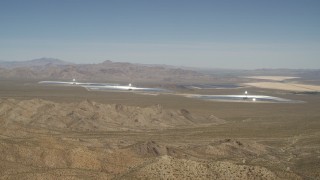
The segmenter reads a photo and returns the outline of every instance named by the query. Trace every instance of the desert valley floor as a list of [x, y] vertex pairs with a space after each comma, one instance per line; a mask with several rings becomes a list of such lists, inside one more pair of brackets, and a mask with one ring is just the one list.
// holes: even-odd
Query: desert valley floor
[[[188, 98], [171, 94], [148, 95], [131, 92], [92, 92], [80, 87], [42, 86], [33, 81], [11, 80], [1, 80], [0, 97], [0, 179], [316, 179], [320, 177], [320, 96], [316, 94], [295, 94], [277, 90], [250, 88], [246, 88], [250, 93], [268, 95], [302, 101], [304, 103], [264, 103], [214, 102]], [[218, 89], [214, 90], [180, 90], [184, 93], [213, 94], [242, 94], [244, 89]]]

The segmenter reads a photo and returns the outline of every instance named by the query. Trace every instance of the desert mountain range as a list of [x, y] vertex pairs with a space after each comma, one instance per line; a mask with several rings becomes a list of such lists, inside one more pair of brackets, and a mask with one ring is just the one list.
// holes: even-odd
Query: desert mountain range
[[48, 58], [43, 58], [27, 61], [17, 62], [0, 62], [0, 76], [3, 78], [35, 79], [70, 80], [74, 78], [80, 81], [106, 81], [129, 82], [155, 82], [153, 81], [162, 82], [180, 82], [198, 79], [210, 79], [203, 74], [195, 71], [161, 65], [151, 65], [137, 64], [118, 62], [114, 62], [107, 60], [101, 63], [95, 64], [75, 64], [56, 59]]
[[179, 67], [160, 64], [138, 64], [123, 62], [115, 62], [108, 60], [101, 63], [91, 64], [76, 64], [53, 58], [41, 58], [27, 61], [0, 61], [0, 78], [8, 79], [9, 78], [31, 80], [62, 80], [69, 81], [74, 78], [80, 81], [112, 82], [123, 83], [159, 83], [164, 84], [187, 83], [211, 83], [220, 79], [223, 79], [222, 83], [226, 82], [227, 78], [232, 79], [245, 76], [270, 75], [289, 76], [300, 77], [307, 80], [320, 78], [320, 69], [254, 69], [254, 70], [203, 68]]
[[24, 61], [0, 61], [0, 67], [6, 68], [9, 69], [17, 68], [30, 67], [37, 67], [53, 65], [62, 65], [73, 64], [59, 59], [51, 58], [38, 58], [40, 59], [36, 59]]

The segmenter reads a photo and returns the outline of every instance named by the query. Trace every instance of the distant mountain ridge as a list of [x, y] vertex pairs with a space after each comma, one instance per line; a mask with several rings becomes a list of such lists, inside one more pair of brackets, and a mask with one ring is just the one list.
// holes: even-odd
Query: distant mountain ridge
[[76, 64], [53, 58], [41, 58], [27, 61], [14, 61], [10, 62], [6, 61], [0, 61], [0, 78], [30, 79], [53, 80], [70, 80], [74, 78], [80, 81], [114, 82], [133, 83], [145, 82], [150, 83], [199, 83], [211, 83], [215, 80], [216, 81], [222, 76], [221, 82], [226, 84], [226, 78], [229, 78], [231, 82], [234, 78], [246, 76], [269, 75], [294, 76], [310, 79], [320, 79], [320, 69], [309, 70], [303, 69], [267, 69], [245, 70], [219, 69], [202, 69], [183, 67], [179, 67], [161, 64], [142, 64], [123, 62], [115, 62], [108, 60], [95, 64]]
[[13, 68], [28, 67], [40, 66], [57, 65], [64, 65], [73, 64], [59, 59], [51, 58], [38, 58], [40, 59], [36, 59], [24, 61], [0, 61], [0, 67], [5, 68], [9, 68], [9, 69]]
[[50, 58], [41, 58], [28, 61], [0, 62], [0, 77], [5, 78], [41, 79], [56, 80], [69, 80], [74, 78], [80, 81], [92, 81], [115, 82], [133, 82], [131, 83], [140, 82], [166, 82], [170, 83], [177, 82], [186, 82], [204, 77], [206, 76], [199, 72], [163, 65], [156, 65], [136, 64], [125, 62], [114, 62], [107, 60], [101, 63], [93, 64], [73, 64], [58, 59]]

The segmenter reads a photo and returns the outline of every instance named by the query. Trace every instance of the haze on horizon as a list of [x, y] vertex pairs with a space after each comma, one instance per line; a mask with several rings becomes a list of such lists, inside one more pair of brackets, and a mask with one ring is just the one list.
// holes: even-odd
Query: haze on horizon
[[13, 61], [34, 59], [40, 57], [51, 57], [77, 63], [96, 63], [108, 59], [115, 61], [150, 64], [164, 64], [182, 66], [214, 68], [236, 68], [241, 69], [264, 68], [320, 68], [320, 1], [316, 0], [277, 0], [259, 1], [253, 0], [231, 1], [223, 1], [205, 0], [201, 1], [189, 0], [178, 0], [174, 1], [166, 0], [157, 1], [139, 0], [134, 1], [126, 0], [120, 1], [112, 0], [108, 1], [98, 0], [89, 1], [83, 0], [72, 1], [56, 0], [31, 0], [27, 1], [11, 0], [2, 0], [0, 4], [0, 60]]

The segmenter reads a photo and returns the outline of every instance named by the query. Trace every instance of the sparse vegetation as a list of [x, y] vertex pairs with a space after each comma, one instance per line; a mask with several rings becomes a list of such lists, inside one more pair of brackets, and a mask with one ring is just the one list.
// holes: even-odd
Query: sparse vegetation
[[[171, 95], [163, 95], [151, 96], [140, 94], [118, 92], [89, 92], [79, 87], [68, 87], [38, 86], [34, 82], [14, 81], [1, 81], [0, 94], [0, 148], [1, 154], [0, 177], [6, 179], [51, 179], [62, 178], [77, 179], [81, 178], [94, 179], [162, 178], [183, 179], [187, 178], [195, 179], [296, 179], [315, 178], [319, 176], [318, 163], [320, 143], [320, 124], [319, 120], [320, 116], [318, 109], [320, 101], [318, 96], [285, 94], [281, 96], [308, 102], [300, 104], [265, 104], [210, 102]], [[196, 93], [205, 93], [209, 90], [192, 90]], [[272, 90], [262, 90], [267, 94], [274, 95]], [[218, 94], [226, 90], [210, 90]], [[228, 92], [237, 92], [239, 89], [229, 89]], [[260, 92], [260, 88], [250, 90]]]

